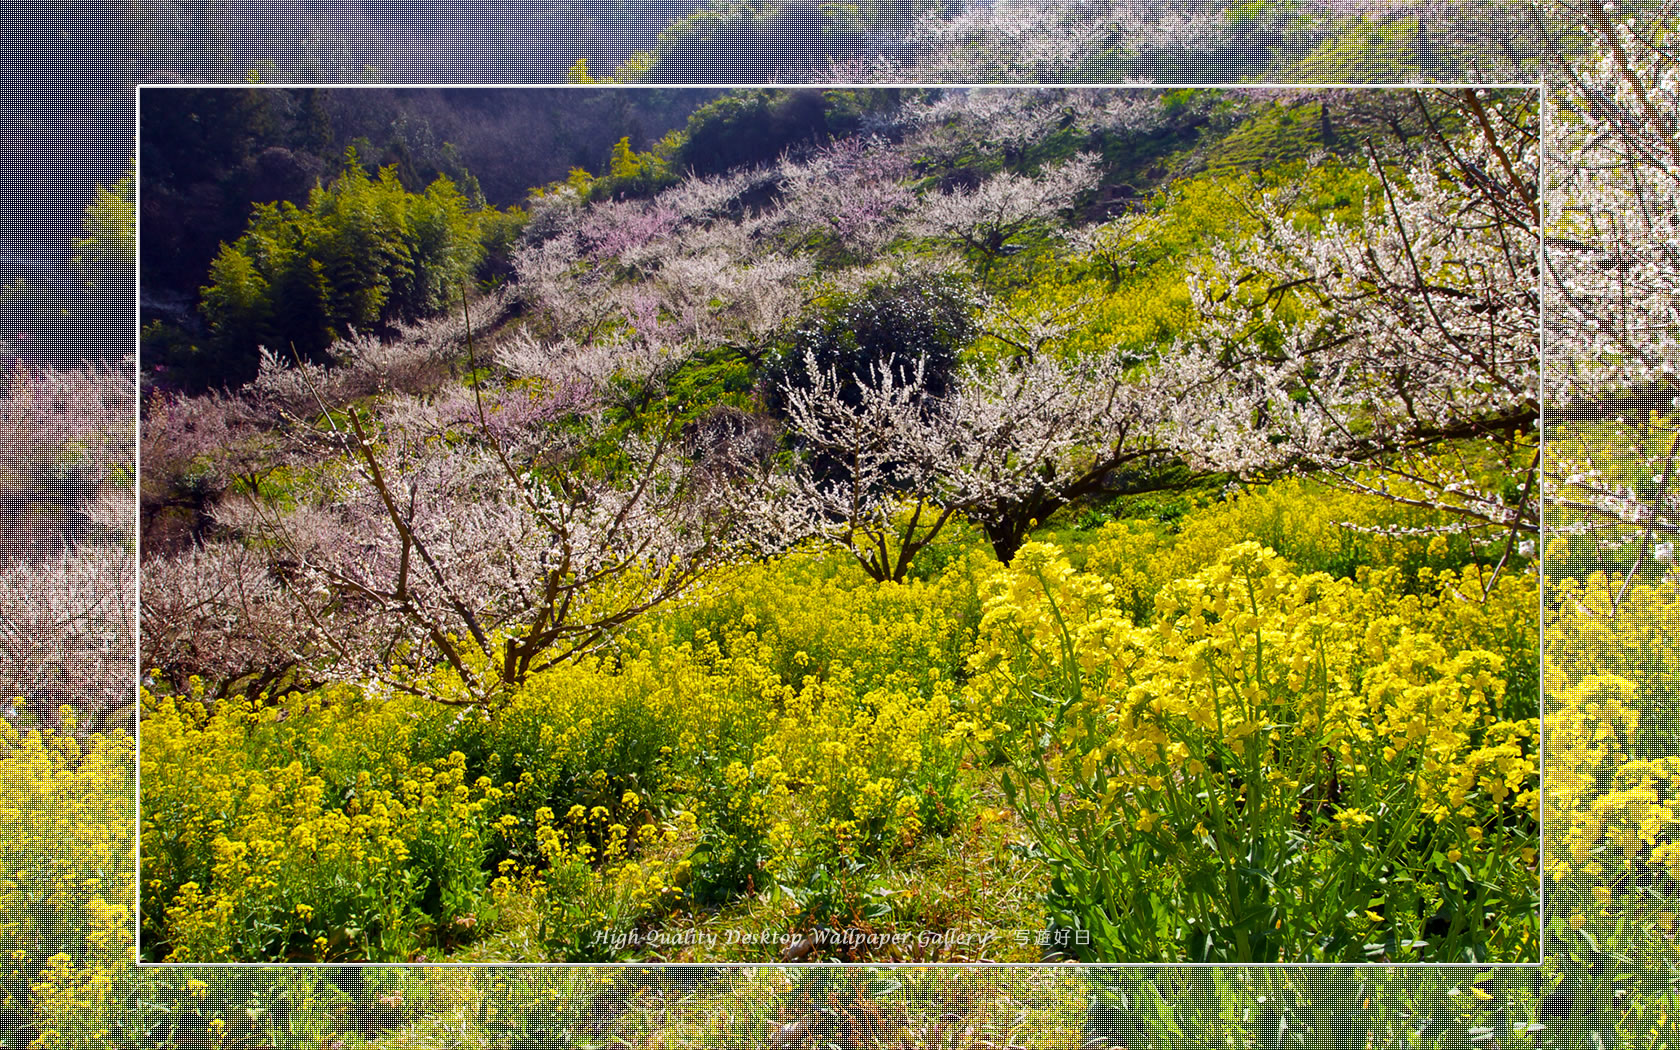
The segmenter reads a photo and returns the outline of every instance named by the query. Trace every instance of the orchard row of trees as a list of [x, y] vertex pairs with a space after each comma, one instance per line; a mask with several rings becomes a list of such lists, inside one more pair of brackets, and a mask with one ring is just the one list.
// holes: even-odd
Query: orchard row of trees
[[[309, 213], [319, 222], [336, 223], [346, 215], [318, 215], [309, 188], [322, 182], [352, 131], [390, 125], [384, 153], [363, 135], [350, 146], [364, 162], [375, 156], [411, 194], [439, 175], [454, 183], [489, 230], [480, 281], [500, 280], [509, 272], [504, 247], [523, 220], [522, 196], [531, 182], [570, 187], [586, 202], [648, 197], [693, 175], [717, 176], [739, 168], [772, 168], [789, 152], [806, 157], [837, 142], [860, 143], [875, 135], [898, 135], [904, 102], [921, 121], [942, 120], [936, 92], [764, 88], [728, 93], [691, 112], [686, 124], [643, 146], [705, 92], [627, 92], [587, 89], [561, 93], [428, 90], [370, 97], [354, 110], [324, 91], [148, 91], [142, 101], [148, 190], [143, 201], [143, 366], [149, 381], [195, 391], [252, 377], [259, 324], [225, 324], [229, 305], [219, 299], [199, 305], [201, 317], [191, 317], [188, 305], [226, 276], [237, 307], [247, 274], [211, 270], [218, 240], [242, 248], [249, 200]], [[1298, 93], [1283, 107], [1260, 107], [1240, 98], [1187, 90], [1166, 96], [1174, 120], [1152, 122], [1152, 134], [1132, 133], [1117, 119], [1101, 142], [1109, 181], [1091, 215], [1143, 200], [1167, 181], [1205, 164], [1228, 170], [1258, 170], [1282, 160], [1303, 161], [1313, 149], [1344, 149], [1374, 129], [1403, 137], [1424, 132], [1412, 108], [1388, 97]], [[899, 157], [877, 174], [888, 181], [938, 171], [941, 179], [976, 181], [998, 162], [1031, 166], [1043, 158], [1026, 153], [1042, 136], [1024, 108], [1013, 118], [1002, 107], [967, 156]], [[319, 293], [302, 271], [281, 282], [310, 300], [301, 311], [267, 311], [298, 319], [299, 333], [269, 331], [269, 344], [320, 344]], [[787, 174], [810, 199], [833, 164], [808, 164]], [[837, 204], [835, 218], [854, 238], [871, 220]], [[518, 149], [498, 148], [485, 138], [497, 130], [521, 143]], [[606, 126], [627, 131], [609, 148]], [[985, 108], [966, 103], [974, 126]], [[485, 209], [490, 204], [511, 205], [505, 213]]]
[[[299, 366], [272, 346], [254, 383], [238, 394], [152, 401], [145, 421], [143, 510], [147, 515], [145, 665], [249, 688], [337, 671], [460, 702], [493, 703], [535, 669], [598, 645], [626, 620], [681, 593], [719, 563], [819, 538], [848, 547], [877, 580], [904, 580], [921, 552], [957, 517], [981, 526], [1001, 559], [1069, 501], [1213, 478], [1262, 478], [1298, 469], [1454, 513], [1467, 528], [1499, 531], [1507, 557], [1538, 530], [1538, 104], [1532, 93], [1466, 90], [1412, 96], [1413, 138], [1327, 156], [1295, 182], [1214, 178], [1215, 216], [1179, 199], [1100, 222], [1110, 151], [1184, 118], [1183, 101], [1151, 92], [952, 93], [881, 110], [868, 132], [780, 156], [773, 164], [693, 177], [643, 198], [599, 199], [562, 186], [535, 200], [508, 287], [422, 326], [411, 319], [448, 294], [448, 282], [414, 285], [380, 218], [408, 199], [394, 183], [350, 174], [312, 203], [367, 242], [286, 254], [278, 229], [303, 227], [302, 212], [260, 208], [248, 239], [223, 253], [216, 289], [234, 289], [254, 257], [305, 259], [323, 335], [367, 321], [389, 300], [409, 306], [411, 325], [395, 339], [368, 331]], [[1211, 247], [1149, 260], [1161, 223], [1207, 222]], [[1117, 304], [1140, 301], [1169, 320], [1129, 339], [1112, 336]], [[330, 259], [391, 261], [384, 286], [328, 271]], [[1148, 298], [1165, 271], [1189, 290], [1187, 304]], [[429, 215], [460, 215], [440, 191]], [[427, 675], [441, 660], [449, 685]]]

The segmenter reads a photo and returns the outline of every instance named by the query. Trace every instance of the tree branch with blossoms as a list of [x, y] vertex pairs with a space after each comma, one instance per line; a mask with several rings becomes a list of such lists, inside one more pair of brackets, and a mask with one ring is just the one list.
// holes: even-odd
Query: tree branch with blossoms
[[[1470, 91], [1434, 94], [1434, 104], [1454, 110], [1471, 132], [1451, 137], [1425, 96], [1415, 98], [1438, 148], [1402, 166], [1368, 142], [1368, 168], [1379, 192], [1367, 199], [1358, 220], [1301, 220], [1292, 191], [1268, 193], [1250, 204], [1260, 232], [1236, 245], [1213, 245], [1210, 264], [1189, 283], [1200, 326], [1163, 358], [1163, 373], [1176, 373], [1182, 406], [1176, 439], [1183, 452], [1207, 466], [1239, 472], [1311, 471], [1347, 488], [1458, 516], [1467, 526], [1509, 529], [1507, 553], [1520, 533], [1538, 532], [1537, 450], [1540, 373], [1537, 99], [1530, 93]], [[1466, 440], [1482, 451], [1466, 458]]]

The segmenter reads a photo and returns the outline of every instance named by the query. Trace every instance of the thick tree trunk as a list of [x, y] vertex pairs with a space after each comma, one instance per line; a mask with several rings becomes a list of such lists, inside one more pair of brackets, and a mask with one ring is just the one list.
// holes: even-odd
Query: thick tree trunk
[[1032, 527], [1066, 504], [1067, 500], [1059, 497], [1041, 496], [1009, 508], [1001, 514], [980, 522], [982, 528], [1000, 563], [1008, 564], [1025, 542]]

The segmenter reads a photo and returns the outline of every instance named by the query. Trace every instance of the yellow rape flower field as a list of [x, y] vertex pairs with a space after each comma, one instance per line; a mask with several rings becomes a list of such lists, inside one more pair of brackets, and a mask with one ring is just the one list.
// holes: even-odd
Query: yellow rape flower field
[[[681, 604], [638, 621], [602, 651], [531, 677], [501, 708], [449, 705], [355, 683], [245, 700], [213, 700], [201, 684], [142, 690], [139, 924], [143, 958], [161, 962], [646, 961], [1523, 961], [1538, 957], [1538, 600], [1534, 573], [1510, 565], [1496, 577], [1463, 538], [1372, 531], [1394, 510], [1290, 482], [1213, 502], [1170, 524], [1137, 517], [1049, 534], [999, 565], [969, 531], [929, 551], [906, 583], [877, 583], [837, 552], [802, 551], [733, 568]], [[1333, 572], [1359, 542], [1355, 572]], [[1363, 534], [1336, 524], [1365, 514]]]

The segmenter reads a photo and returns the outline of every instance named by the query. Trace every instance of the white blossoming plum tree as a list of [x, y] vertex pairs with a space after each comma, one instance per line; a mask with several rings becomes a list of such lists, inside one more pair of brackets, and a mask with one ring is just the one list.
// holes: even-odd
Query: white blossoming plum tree
[[1056, 226], [1064, 213], [1095, 188], [1100, 176], [1100, 160], [1095, 154], [1083, 153], [1034, 177], [1004, 170], [971, 187], [923, 196], [916, 224], [925, 234], [950, 240], [976, 253], [980, 258], [982, 284], [986, 281], [996, 260], [1014, 246], [1012, 240], [1034, 226]]
[[[335, 451], [286, 509], [264, 498], [223, 503], [223, 524], [273, 550], [290, 600], [341, 669], [354, 669], [396, 688], [446, 702], [494, 706], [529, 675], [588, 650], [632, 618], [683, 593], [732, 552], [739, 499], [717, 481], [719, 472], [697, 470], [676, 425], [655, 420], [605, 454], [599, 444], [601, 420], [581, 393], [569, 401], [537, 400], [544, 417], [498, 428], [492, 418], [531, 395], [515, 389], [493, 406], [474, 389], [471, 418], [380, 416], [354, 405], [335, 413], [323, 403], [316, 421], [294, 419], [292, 431]], [[453, 673], [440, 679], [420, 672], [437, 660]]]
[[1469, 525], [1508, 529], [1507, 552], [1521, 534], [1535, 534], [1539, 524], [1540, 295], [1539, 112], [1535, 93], [1467, 90], [1414, 96], [1431, 140], [1407, 158], [1369, 147], [1369, 170], [1377, 186], [1356, 220], [1304, 218], [1293, 186], [1264, 194], [1250, 204], [1259, 232], [1234, 244], [1213, 244], [1210, 264], [1190, 281], [1196, 324], [1161, 361], [1178, 395], [1172, 444], [1198, 464], [1238, 474], [1307, 470], [1347, 487], [1450, 513]]
[[[1031, 525], [1076, 497], [1098, 488], [1109, 471], [1164, 454], [1151, 438], [1164, 404], [1150, 383], [1129, 381], [1118, 358], [1106, 355], [1073, 362], [1048, 355], [960, 366], [939, 394], [929, 390], [926, 359], [877, 361], [868, 371], [842, 376], [836, 368], [822, 370], [812, 355], [806, 363], [810, 384], [785, 387], [788, 427], [803, 458], [795, 473], [796, 520], [853, 550], [864, 570], [877, 579], [903, 580], [917, 555], [959, 514], [981, 526], [1002, 561], [1013, 557]], [[830, 464], [827, 470], [812, 469], [813, 459]]]

